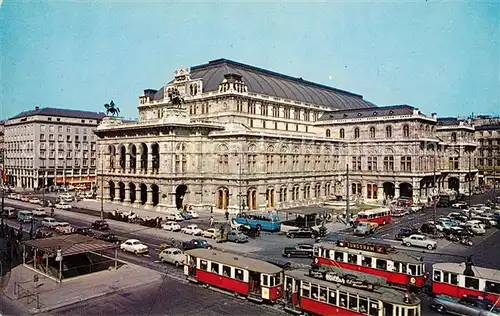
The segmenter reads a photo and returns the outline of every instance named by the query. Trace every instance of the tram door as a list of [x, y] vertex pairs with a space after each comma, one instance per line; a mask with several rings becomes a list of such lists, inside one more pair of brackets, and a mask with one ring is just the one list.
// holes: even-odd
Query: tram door
[[396, 316], [398, 315], [394, 315], [394, 306], [391, 304], [387, 303], [383, 303], [383, 316]]
[[252, 293], [257, 293], [260, 297], [261, 287], [261, 274], [257, 272], [251, 271], [249, 271], [249, 292]]
[[287, 305], [297, 305], [299, 300], [298, 299], [298, 293], [299, 289], [298, 286], [300, 281], [297, 280], [286, 275], [285, 280], [285, 285], [284, 283], [285, 289], [285, 297]]

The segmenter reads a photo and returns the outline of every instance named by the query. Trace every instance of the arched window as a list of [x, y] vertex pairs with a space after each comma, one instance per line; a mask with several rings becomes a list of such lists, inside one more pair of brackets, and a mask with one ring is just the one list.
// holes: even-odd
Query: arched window
[[370, 127], [370, 138], [373, 139], [376, 137], [375, 127]]
[[356, 139], [360, 137], [360, 132], [359, 128], [356, 127], [354, 130], [354, 138]]
[[392, 128], [391, 126], [387, 126], [386, 129], [386, 138], [392, 138]]
[[457, 140], [457, 135], [454, 131], [451, 135], [451, 140], [452, 142], [456, 142]]
[[409, 137], [410, 131], [409, 132], [409, 127], [408, 125], [404, 125], [403, 128], [403, 137], [407, 137], [405, 138]]
[[330, 129], [327, 129], [326, 132], [326, 137], [331, 137], [331, 134]]
[[345, 138], [345, 131], [342, 127], [339, 132], [339, 136], [341, 139]]

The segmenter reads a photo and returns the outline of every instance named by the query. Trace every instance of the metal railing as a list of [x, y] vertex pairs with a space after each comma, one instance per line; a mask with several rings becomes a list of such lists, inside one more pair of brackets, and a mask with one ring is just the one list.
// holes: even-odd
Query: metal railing
[[39, 295], [28, 290], [22, 287], [22, 285], [18, 282], [14, 282], [14, 295], [17, 295], [17, 298], [20, 299], [26, 298], [26, 304], [29, 305], [34, 302], [36, 303], [36, 309], [40, 309], [41, 305]]

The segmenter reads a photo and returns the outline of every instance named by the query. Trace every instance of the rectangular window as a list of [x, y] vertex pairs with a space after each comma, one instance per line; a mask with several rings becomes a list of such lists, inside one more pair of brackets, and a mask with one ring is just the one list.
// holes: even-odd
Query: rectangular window
[[243, 272], [243, 270], [236, 268], [235, 269], [235, 279], [243, 281], [244, 277]]
[[339, 292], [339, 306], [343, 307], [347, 307], [347, 293], [341, 292]]
[[200, 269], [206, 271], [208, 270], [208, 262], [205, 260], [201, 260], [200, 263]]
[[337, 261], [342, 262], [344, 261], [344, 254], [343, 252], [335, 251], [335, 259], [333, 260]]
[[327, 288], [323, 287], [320, 287], [319, 292], [319, 300], [323, 302], [326, 302], [327, 300], [328, 295], [327, 294]]
[[311, 298], [314, 299], [318, 300], [319, 299], [318, 292], [318, 286], [316, 285], [311, 285]]
[[302, 288], [301, 286], [302, 293], [301, 293], [302, 295], [300, 296], [305, 297], [310, 297], [310, 283], [306, 282], [302, 282]]
[[63, 131], [63, 127], [62, 126], [58, 126], [58, 133], [62, 133]]
[[357, 256], [356, 254], [352, 254], [348, 253], [348, 263], [356, 264], [357, 262]]
[[355, 294], [349, 294], [349, 309], [353, 310], [357, 310], [357, 306], [358, 302], [357, 295]]
[[231, 268], [228, 266], [224, 265], [222, 266], [223, 276], [230, 277], [231, 277]]
[[268, 277], [267, 275], [262, 275], [262, 285], [265, 286], [269, 286]]
[[450, 273], [450, 283], [454, 285], [458, 285], [458, 275], [456, 274]]
[[376, 267], [377, 269], [386, 270], [387, 268], [387, 262], [386, 260], [378, 259], [376, 261]]
[[219, 264], [217, 263], [211, 262], [211, 272], [214, 273], [219, 274]]
[[494, 293], [496, 294], [500, 294], [500, 283], [493, 282], [489, 281], [486, 281], [485, 288], [486, 292]]
[[437, 270], [434, 270], [433, 276], [433, 280], [437, 282], [441, 282], [441, 275], [442, 275], [441, 271]]
[[470, 277], [465, 276], [465, 287], [468, 288], [472, 289], [479, 290], [479, 279]]

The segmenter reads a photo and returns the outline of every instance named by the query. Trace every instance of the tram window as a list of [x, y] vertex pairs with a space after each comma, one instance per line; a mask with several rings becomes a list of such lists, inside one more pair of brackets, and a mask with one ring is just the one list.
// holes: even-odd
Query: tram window
[[488, 292], [493, 293], [500, 294], [500, 283], [493, 282], [489, 281], [486, 281], [485, 290]]
[[443, 274], [443, 281], [444, 283], [448, 283], [450, 282], [450, 278], [449, 277], [450, 273], [446, 272], [441, 273]]
[[314, 256], [317, 257], [319, 256], [320, 248], [314, 247], [313, 252], [314, 252]]
[[327, 301], [327, 289], [323, 287], [320, 287], [319, 296], [320, 301], [325, 302]]
[[304, 282], [303, 281], [301, 289], [302, 291], [301, 296], [304, 297], [310, 297], [310, 283]]
[[402, 263], [400, 262], [394, 262], [394, 264], [393, 271], [396, 272], [403, 272], [402, 269]]
[[231, 268], [228, 266], [223, 265], [222, 267], [223, 275], [227, 277], [231, 277]]
[[371, 267], [372, 263], [372, 258], [370, 257], [364, 257], [362, 261], [362, 265], [367, 267]]
[[217, 263], [211, 262], [211, 271], [212, 273], [216, 273], [219, 274], [219, 264]]
[[366, 298], [360, 297], [359, 298], [359, 312], [365, 314], [368, 312], [368, 300]]
[[318, 294], [318, 286], [316, 285], [311, 285], [311, 298], [318, 300], [319, 299]]
[[269, 280], [269, 285], [270, 287], [274, 287], [275, 285], [275, 280], [274, 276], [268, 276]]
[[347, 293], [341, 292], [339, 292], [339, 305], [342, 307], [347, 307]]
[[337, 305], [336, 298], [336, 292], [335, 290], [329, 289], [328, 303], [333, 305]]
[[358, 311], [357, 310], [357, 308], [358, 300], [357, 295], [353, 294], [349, 294], [349, 309]]
[[357, 262], [357, 255], [355, 254], [348, 254], [348, 262], [354, 264], [358, 263]]
[[376, 261], [376, 268], [383, 270], [386, 270], [387, 268], [387, 262], [386, 260], [378, 259]]
[[458, 285], [458, 275], [456, 274], [450, 273], [450, 283], [454, 285]]
[[417, 265], [412, 264], [408, 264], [408, 274], [411, 275], [415, 275], [413, 276], [417, 275]]
[[281, 283], [281, 274], [277, 274], [273, 277], [275, 277], [275, 285], [280, 285]]
[[413, 309], [408, 309], [408, 311], [407, 316], [416, 316], [415, 310]]
[[203, 270], [207, 271], [208, 269], [208, 262], [205, 260], [201, 260], [200, 263], [200, 269]]
[[332, 250], [329, 250], [329, 254], [328, 258], [330, 259], [334, 259], [334, 253], [336, 253]]
[[344, 253], [342, 252], [335, 251], [335, 261], [343, 262], [344, 260]]
[[417, 264], [417, 275], [423, 275], [422, 267], [423, 266], [419, 264], [418, 266]]
[[[434, 269], [433, 280], [437, 282], [441, 282], [441, 273], [442, 275], [441, 271], [437, 270], [435, 270]], [[445, 275], [447, 275], [446, 273]]]
[[262, 284], [264, 286], [269, 286], [268, 277], [267, 275], [262, 275], [262, 281], [263, 279]]
[[470, 277], [465, 277], [465, 287], [468, 288], [474, 289], [478, 290], [479, 288], [479, 279], [474, 278]]
[[370, 301], [369, 307], [370, 305], [369, 311], [369, 315], [371, 316], [375, 316], [379, 315], [379, 309], [378, 302], [374, 302]]
[[244, 276], [243, 278], [243, 270], [242, 270], [235, 268], [235, 278], [239, 280], [243, 280]]

